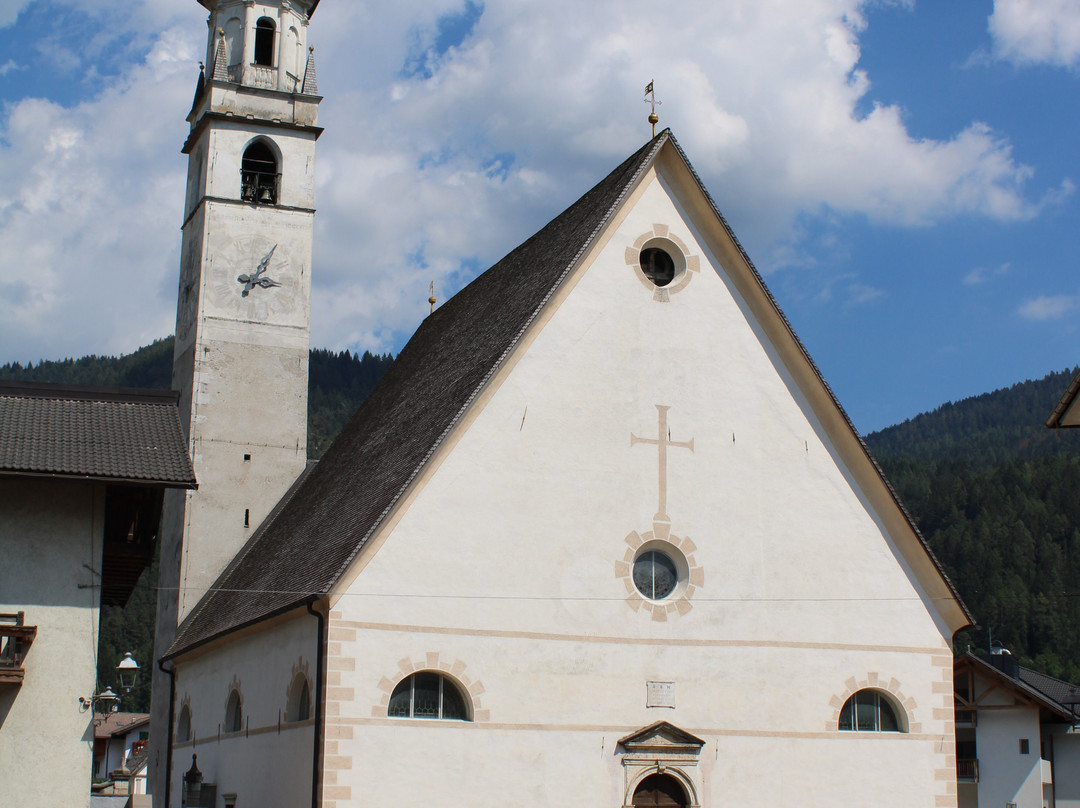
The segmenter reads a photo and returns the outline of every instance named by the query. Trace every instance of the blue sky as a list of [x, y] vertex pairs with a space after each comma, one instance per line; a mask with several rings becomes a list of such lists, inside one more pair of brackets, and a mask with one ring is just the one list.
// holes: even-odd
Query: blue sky
[[[649, 137], [642, 87], [654, 78], [663, 125], [670, 125], [859, 430], [870, 432], [944, 403], [1076, 364], [1080, 285], [1078, 241], [1080, 6], [1075, 0], [681, 0], [674, 15], [645, 0], [481, 2], [400, 0], [394, 4], [325, 0], [312, 23], [326, 131], [319, 143], [312, 342], [319, 347], [396, 352], [425, 314], [428, 285], [433, 278], [442, 300], [543, 225]], [[193, 0], [0, 0], [0, 362], [125, 352], [172, 332], [185, 164], [179, 151], [206, 33], [204, 10]]]

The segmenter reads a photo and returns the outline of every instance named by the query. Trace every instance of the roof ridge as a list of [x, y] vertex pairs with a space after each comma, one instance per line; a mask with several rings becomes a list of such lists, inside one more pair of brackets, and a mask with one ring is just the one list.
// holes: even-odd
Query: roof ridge
[[179, 401], [180, 393], [172, 389], [151, 388], [117, 387], [33, 381], [0, 380], [0, 396], [79, 401], [160, 404], [174, 404]]

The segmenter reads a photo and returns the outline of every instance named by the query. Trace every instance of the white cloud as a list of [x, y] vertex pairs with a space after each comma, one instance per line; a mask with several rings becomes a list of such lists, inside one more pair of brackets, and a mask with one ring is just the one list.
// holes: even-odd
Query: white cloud
[[1080, 63], [1080, 4], [1073, 0], [995, 0], [993, 12], [989, 20], [989, 28], [993, 41], [995, 56], [1019, 64], [1043, 63], [1063, 67], [1077, 67]]
[[989, 268], [985, 267], [976, 267], [969, 271], [962, 281], [966, 285], [979, 285], [987, 282], [995, 278], [1004, 276], [1010, 271], [1010, 264], [1006, 262], [996, 267]]
[[1056, 296], [1041, 296], [1024, 302], [1019, 309], [1019, 314], [1026, 319], [1037, 321], [1043, 321], [1062, 318], [1080, 308], [1080, 296], [1058, 295]]
[[[645, 141], [649, 133], [641, 91], [655, 78], [662, 126], [671, 125], [721, 207], [740, 221], [740, 237], [760, 254], [800, 263], [797, 216], [825, 212], [908, 226], [965, 214], [1009, 222], [1035, 216], [1043, 202], [1029, 198], [1032, 170], [1016, 161], [1005, 136], [975, 121], [945, 140], [920, 139], [908, 133], [900, 108], [880, 105], [860, 116], [874, 78], [858, 70], [861, 0], [683, 0], [679, 14], [658, 14], [652, 0], [488, 2], [474, 30], [450, 48], [439, 48], [440, 19], [462, 11], [463, 0], [401, 0], [392, 4], [322, 3], [309, 31], [318, 61], [324, 134], [318, 145], [313, 345], [390, 350], [425, 315], [428, 283], [434, 278], [442, 300], [557, 213]], [[60, 0], [101, 22], [76, 58], [90, 63], [118, 42], [141, 55], [120, 78], [73, 108], [30, 98], [9, 106], [0, 121], [0, 266], [17, 268], [0, 284], [0, 361], [129, 349], [172, 330], [185, 162], [178, 150], [205, 40], [204, 14], [192, 0], [131, 0], [124, 15], [106, 15], [99, 0]], [[851, 303], [872, 301], [881, 292], [866, 283], [847, 290]], [[420, 53], [424, 70], [405, 71]]]
[[0, 0], [0, 28], [7, 27], [15, 23], [21, 11], [34, 0]]
[[0, 65], [0, 77], [1, 77], [12, 71], [25, 69], [24, 67], [20, 67], [13, 59], [9, 58], [4, 64]]

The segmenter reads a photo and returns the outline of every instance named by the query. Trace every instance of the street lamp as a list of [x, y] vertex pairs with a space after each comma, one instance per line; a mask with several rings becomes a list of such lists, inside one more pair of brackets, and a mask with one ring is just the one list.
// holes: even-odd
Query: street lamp
[[131, 652], [126, 652], [123, 658], [117, 667], [119, 674], [121, 690], [126, 696], [134, 688], [138, 677], [139, 665], [132, 657]]
[[[109, 688], [88, 697], [79, 697], [80, 710], [84, 712], [91, 710], [95, 713], [112, 713], [118, 710], [121, 698]], [[137, 680], [139, 666], [132, 656], [128, 651], [116, 669], [119, 674], [121, 692], [127, 696], [134, 687]]]

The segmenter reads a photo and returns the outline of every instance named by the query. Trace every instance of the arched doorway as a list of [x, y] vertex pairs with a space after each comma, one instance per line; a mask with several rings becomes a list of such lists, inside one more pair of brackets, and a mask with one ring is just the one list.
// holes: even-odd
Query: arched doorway
[[688, 804], [687, 797], [681, 785], [674, 777], [664, 774], [653, 774], [643, 779], [634, 792], [632, 804], [636, 808], [686, 808]]

